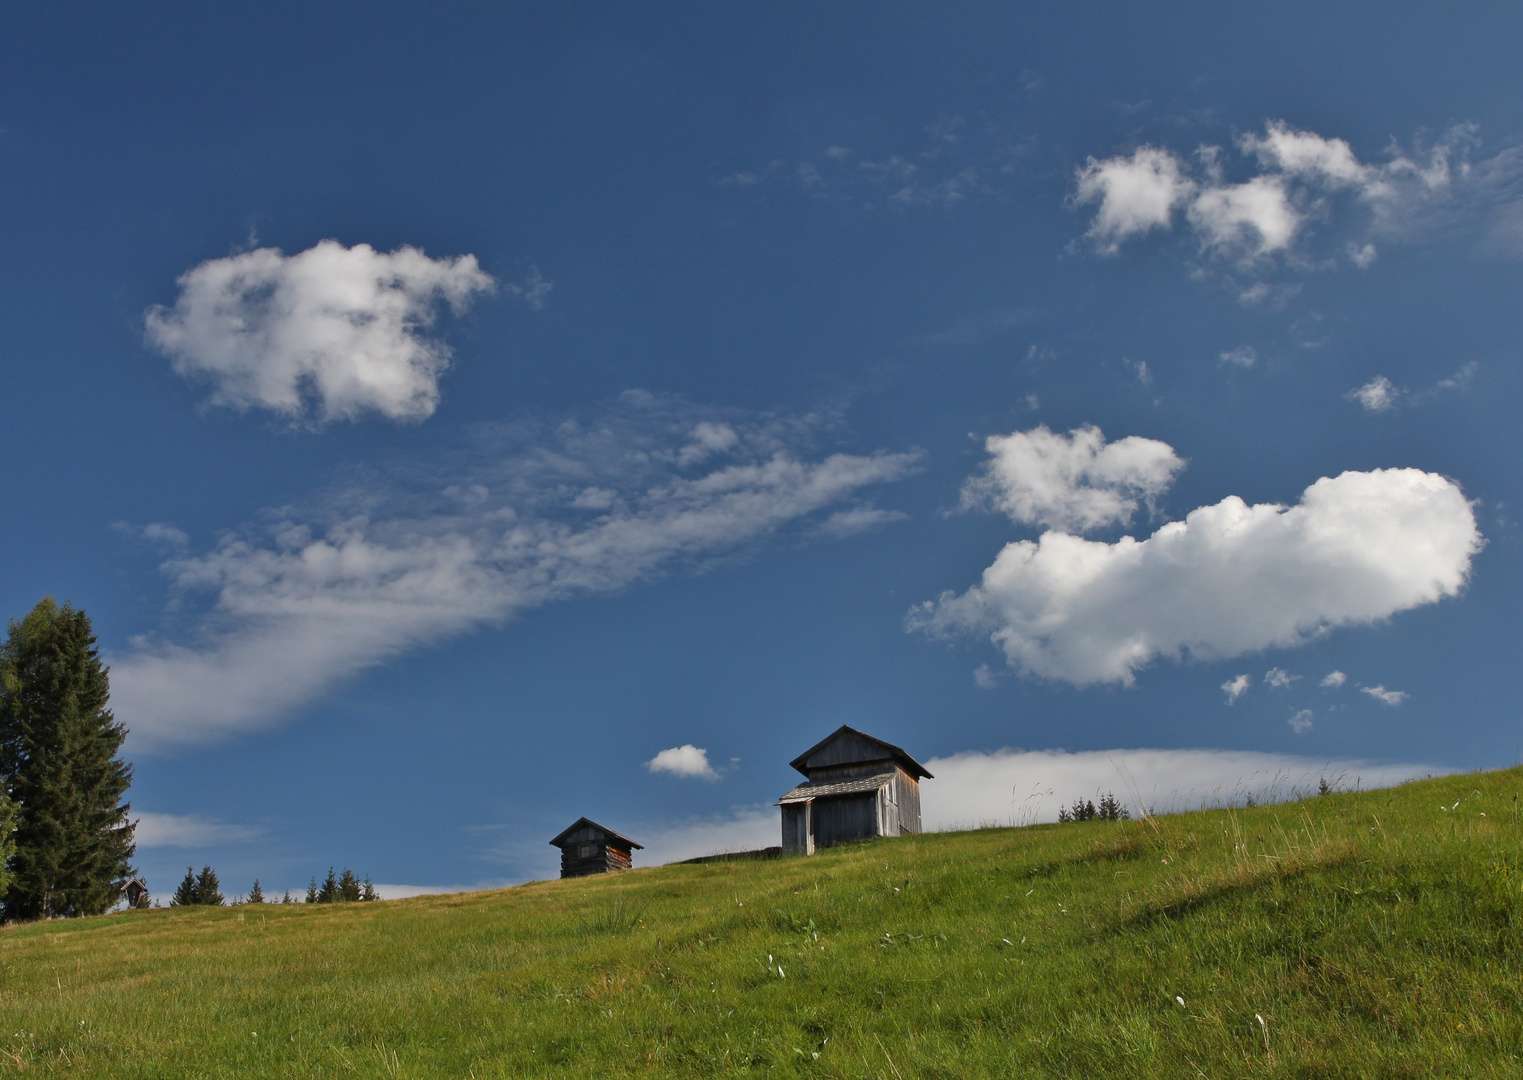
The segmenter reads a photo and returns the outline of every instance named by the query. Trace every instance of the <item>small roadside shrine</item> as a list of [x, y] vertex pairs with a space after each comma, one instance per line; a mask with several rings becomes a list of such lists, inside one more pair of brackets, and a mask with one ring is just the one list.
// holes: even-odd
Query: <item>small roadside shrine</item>
[[632, 868], [632, 849], [642, 849], [643, 845], [582, 817], [548, 843], [561, 849], [561, 878], [569, 878]]
[[782, 853], [812, 855], [816, 849], [854, 840], [919, 833], [921, 829], [919, 780], [932, 775], [903, 749], [844, 725], [789, 764], [809, 779], [784, 794], [778, 802], [782, 809]]

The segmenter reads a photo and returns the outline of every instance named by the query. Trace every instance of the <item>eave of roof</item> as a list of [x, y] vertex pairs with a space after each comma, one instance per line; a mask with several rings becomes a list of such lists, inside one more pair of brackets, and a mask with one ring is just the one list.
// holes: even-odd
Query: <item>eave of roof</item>
[[571, 833], [585, 825], [595, 828], [607, 835], [607, 837], [621, 841], [634, 849], [644, 849], [642, 845], [620, 834], [585, 817], [581, 817], [549, 842], [553, 846], [561, 846], [564, 839]]
[[790, 762], [790, 766], [807, 776], [802, 764], [814, 753], [844, 733], [848, 733], [884, 747], [892, 758], [907, 766], [906, 771], [919, 778], [935, 778], [926, 768], [900, 747], [889, 743], [847, 725], [843, 725]]
[[872, 776], [829, 782], [799, 784], [782, 796], [774, 806], [807, 801], [818, 798], [874, 792], [891, 783], [894, 777], [894, 773], [880, 773]]

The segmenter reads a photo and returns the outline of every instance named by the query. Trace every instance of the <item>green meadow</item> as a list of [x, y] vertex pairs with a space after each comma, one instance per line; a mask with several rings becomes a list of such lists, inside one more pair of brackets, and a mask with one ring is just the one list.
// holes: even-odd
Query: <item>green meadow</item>
[[681, 865], [489, 892], [366, 904], [156, 910], [12, 927], [0, 932], [0, 1077], [878, 1077], [1515, 1077], [1523, 1075], [1523, 884], [1519, 769], [1431, 779], [1391, 790], [1334, 793], [1273, 806], [1185, 813], [1138, 821], [981, 830], [867, 843], [796, 859]]

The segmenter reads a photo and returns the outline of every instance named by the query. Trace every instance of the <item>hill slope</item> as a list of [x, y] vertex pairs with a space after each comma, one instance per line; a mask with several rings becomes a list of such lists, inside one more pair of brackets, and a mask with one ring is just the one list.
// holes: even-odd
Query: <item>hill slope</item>
[[1246, 810], [1202, 812], [1120, 824], [1091, 823], [933, 835], [840, 848], [809, 859], [677, 866], [492, 892], [362, 905], [162, 910], [0, 931], [0, 1076], [566, 1076], [1073, 1077], [1523, 1075], [1519, 769]]

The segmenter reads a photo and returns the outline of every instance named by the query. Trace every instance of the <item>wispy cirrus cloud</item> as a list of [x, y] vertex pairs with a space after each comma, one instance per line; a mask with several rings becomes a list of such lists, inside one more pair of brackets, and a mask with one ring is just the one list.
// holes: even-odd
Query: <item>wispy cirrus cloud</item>
[[211, 601], [201, 620], [167, 639], [151, 639], [112, 659], [113, 704], [139, 746], [210, 739], [271, 723], [353, 675], [399, 654], [566, 598], [615, 591], [654, 576], [732, 556], [797, 523], [805, 535], [841, 511], [871, 511], [867, 490], [902, 478], [918, 468], [918, 453], [819, 453], [820, 421], [716, 412], [637, 392], [592, 422], [566, 421], [548, 432], [533, 426], [478, 429], [472, 447], [437, 461], [341, 487], [274, 514], [270, 524], [230, 532], [213, 550], [167, 559], [162, 568], [181, 599]]
[[250, 826], [225, 823], [196, 814], [180, 815], [141, 811], [132, 814], [136, 822], [134, 837], [137, 846], [144, 849], [165, 848], [200, 849], [257, 840], [264, 836], [264, 830]]
[[[441, 304], [462, 313], [476, 297], [498, 286], [471, 255], [437, 259], [407, 245], [387, 254], [362, 243], [350, 248], [326, 239], [308, 250], [289, 256], [275, 248], [261, 248], [201, 263], [178, 278], [180, 293], [172, 307], [154, 306], [144, 316], [148, 342], [171, 359], [176, 373], [211, 387], [211, 403], [241, 410], [260, 407], [293, 421], [317, 424], [375, 412], [395, 421], [418, 421], [432, 414], [439, 403], [439, 378], [451, 360], [450, 347], [430, 333]], [[528, 283], [507, 287], [537, 308], [551, 285], [535, 272]]]

